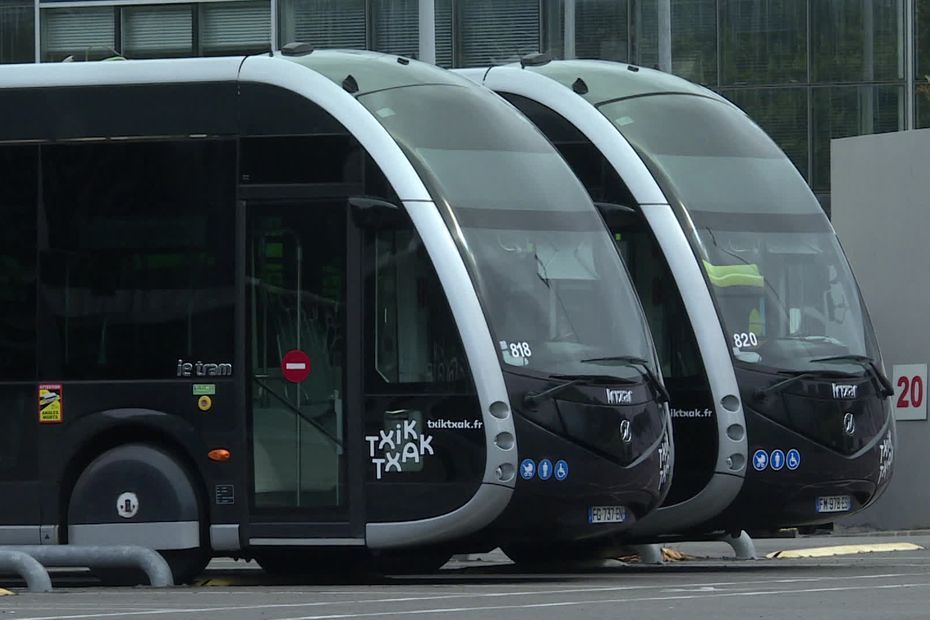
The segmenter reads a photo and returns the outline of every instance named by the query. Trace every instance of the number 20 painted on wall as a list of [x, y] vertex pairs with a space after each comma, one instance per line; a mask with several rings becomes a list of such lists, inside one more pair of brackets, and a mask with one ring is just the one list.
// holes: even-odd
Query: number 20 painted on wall
[[924, 395], [924, 385], [922, 376], [900, 376], [897, 381], [897, 387], [902, 388], [897, 400], [896, 407], [901, 408], [906, 408], [913, 407], [918, 408], [922, 406]]
[[927, 374], [927, 364], [895, 364], [892, 369], [895, 392], [893, 399], [895, 420], [927, 420], [927, 401], [926, 396]]

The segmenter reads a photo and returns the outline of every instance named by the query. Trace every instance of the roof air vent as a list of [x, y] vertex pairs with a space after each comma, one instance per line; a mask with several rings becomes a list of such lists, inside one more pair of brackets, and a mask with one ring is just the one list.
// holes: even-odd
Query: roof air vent
[[637, 72], [641, 69], [638, 66], [634, 65], [628, 65], [627, 68], [629, 71], [633, 72]]
[[353, 94], [359, 91], [359, 87], [356, 79], [350, 74], [342, 81], [342, 88], [351, 94]]
[[410, 61], [411, 60], [405, 57], [398, 57], [397, 59], [397, 63], [403, 65], [409, 65]]
[[535, 52], [522, 57], [520, 61], [521, 68], [525, 68], [528, 66], [541, 66], [551, 62], [551, 57], [545, 53]]
[[314, 50], [312, 44], [300, 42], [289, 42], [280, 49], [283, 56], [301, 56], [311, 54]]

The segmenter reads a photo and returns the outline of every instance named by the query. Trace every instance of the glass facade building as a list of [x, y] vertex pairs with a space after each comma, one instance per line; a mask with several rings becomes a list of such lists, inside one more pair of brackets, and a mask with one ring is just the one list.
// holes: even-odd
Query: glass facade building
[[[930, 126], [930, 0], [670, 0], [671, 72], [719, 91], [748, 112], [782, 147], [829, 209], [830, 142], [833, 138]], [[292, 41], [310, 42], [317, 48], [365, 48], [416, 57], [419, 53], [419, 0], [227, 0], [200, 2], [93, 0], [0, 0], [0, 63], [60, 61], [70, 56], [88, 57], [88, 50], [111, 49], [129, 58], [200, 56], [257, 52]], [[449, 68], [509, 63], [531, 52], [546, 51], [556, 58], [599, 58], [652, 66], [659, 65], [659, 0], [434, 0], [436, 63]]]

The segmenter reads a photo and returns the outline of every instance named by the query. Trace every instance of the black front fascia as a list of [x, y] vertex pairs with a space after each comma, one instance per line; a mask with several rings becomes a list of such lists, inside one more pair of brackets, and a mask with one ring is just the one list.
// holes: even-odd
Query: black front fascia
[[515, 373], [505, 373], [509, 390], [517, 412], [531, 421], [607, 459], [625, 467], [630, 465], [646, 454], [660, 438], [665, 429], [665, 417], [662, 409], [655, 401], [648, 383], [593, 384], [585, 381], [566, 387], [550, 397], [544, 397], [534, 402], [527, 402], [526, 395], [537, 394], [564, 384], [572, 379], [542, 380]]
[[[547, 397], [526, 404], [523, 398], [566, 383], [572, 379], [549, 379], [506, 371], [504, 375], [513, 408], [520, 463], [513, 497], [505, 513], [480, 535], [501, 544], [537, 543], [540, 539], [555, 544], [589, 541], [596, 546], [608, 545], [637, 521], [657, 507], [667, 492], [670, 466], [668, 448], [662, 440], [668, 427], [664, 405], [655, 402], [651, 389], [646, 382], [602, 384], [581, 381]], [[626, 515], [622, 522], [590, 523], [589, 512], [593, 506], [623, 506]], [[626, 396], [608, 396], [608, 390], [630, 391], [630, 402], [615, 405], [610, 402]], [[629, 447], [623, 447], [621, 423], [627, 419], [632, 436]], [[532, 463], [532, 473], [526, 468]]]
[[868, 375], [857, 377], [841, 377], [819, 376], [815, 373], [798, 379], [782, 388], [771, 388], [779, 383], [792, 378], [791, 374], [764, 372], [736, 365], [736, 373], [743, 401], [748, 412], [763, 416], [828, 449], [846, 456], [854, 455], [869, 446], [886, 426], [888, 414], [884, 397], [878, 392], [875, 381]]

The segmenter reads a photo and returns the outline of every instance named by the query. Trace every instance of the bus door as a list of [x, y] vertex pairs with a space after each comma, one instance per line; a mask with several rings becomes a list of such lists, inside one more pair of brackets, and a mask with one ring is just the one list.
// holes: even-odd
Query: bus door
[[350, 463], [355, 442], [346, 439], [361, 434], [360, 404], [351, 395], [360, 393], [357, 350], [359, 345], [357, 279], [350, 276], [358, 263], [358, 235], [348, 216], [347, 202], [343, 199], [280, 202], [249, 202], [246, 207], [246, 336], [250, 375], [247, 389], [252, 455], [252, 486], [250, 538], [251, 546], [288, 545], [299, 539], [315, 541], [309, 544], [362, 544], [364, 533], [360, 499], [362, 491], [361, 471]]

